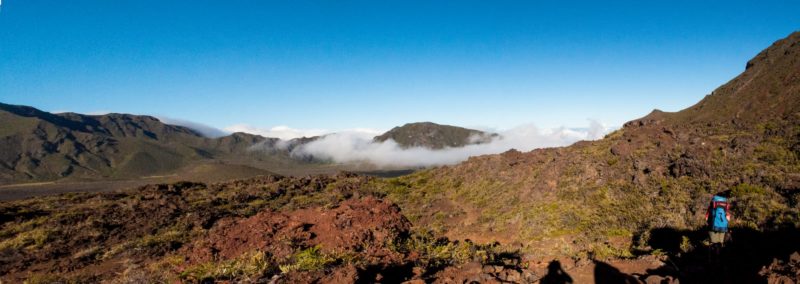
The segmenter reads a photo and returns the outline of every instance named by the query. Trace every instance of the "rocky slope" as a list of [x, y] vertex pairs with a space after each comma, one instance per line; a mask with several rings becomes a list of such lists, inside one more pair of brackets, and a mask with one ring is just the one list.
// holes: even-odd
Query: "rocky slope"
[[396, 127], [385, 133], [373, 139], [377, 142], [383, 142], [391, 139], [404, 148], [421, 147], [433, 149], [442, 149], [446, 147], [454, 148], [463, 147], [467, 145], [488, 143], [499, 135], [491, 134], [476, 130], [446, 125], [442, 125], [429, 122], [421, 122], [419, 123], [411, 123]]
[[[694, 106], [676, 113], [654, 112], [646, 117], [629, 122], [621, 129], [598, 141], [577, 143], [569, 147], [536, 150], [528, 153], [512, 151], [503, 154], [475, 157], [459, 165], [426, 171], [390, 181], [384, 188], [390, 199], [398, 203], [412, 222], [419, 228], [429, 228], [453, 238], [512, 243], [536, 255], [572, 255], [576, 257], [603, 255], [629, 256], [638, 249], [652, 250], [647, 241], [653, 228], [671, 228], [690, 231], [702, 228], [706, 203], [713, 193], [725, 191], [732, 195], [734, 223], [739, 228], [763, 231], [796, 230], [800, 222], [800, 104], [800, 33], [795, 33], [776, 42], [749, 62], [745, 71]], [[687, 235], [686, 246], [702, 247], [703, 238], [701, 234], [694, 237]]]

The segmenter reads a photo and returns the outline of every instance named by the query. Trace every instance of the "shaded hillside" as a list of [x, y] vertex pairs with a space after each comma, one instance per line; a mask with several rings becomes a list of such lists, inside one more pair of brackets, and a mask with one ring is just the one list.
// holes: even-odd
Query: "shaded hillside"
[[441, 125], [429, 122], [423, 122], [419, 123], [411, 123], [396, 127], [385, 133], [374, 138], [374, 141], [383, 142], [391, 139], [398, 143], [402, 148], [421, 147], [435, 149], [441, 149], [447, 147], [455, 148], [473, 144], [479, 144], [491, 142], [493, 138], [497, 137], [497, 134], [490, 134], [481, 131], [446, 125]]
[[[166, 124], [153, 117], [123, 114], [85, 115], [71, 113], [51, 114], [31, 107], [0, 104], [0, 139], [4, 145], [0, 150], [0, 183], [61, 180], [65, 178], [72, 181], [89, 180], [127, 179], [192, 171], [184, 168], [211, 161], [223, 161], [233, 164], [246, 164], [256, 168], [267, 169], [291, 166], [304, 163], [290, 158], [288, 150], [273, 146], [270, 151], [255, 151], [254, 145], [276, 145], [280, 140], [243, 133], [237, 133], [214, 139], [207, 138], [189, 128]], [[266, 170], [259, 174], [269, 174]]]
[[800, 126], [800, 92], [800, 33], [795, 33], [777, 42], [754, 58], [743, 73], [691, 108], [675, 113], [655, 112], [642, 119], [633, 121], [599, 141], [577, 143], [569, 147], [536, 150], [528, 153], [512, 151], [503, 154], [474, 157], [459, 165], [439, 168], [392, 180], [383, 187], [389, 198], [400, 204], [411, 221], [418, 227], [430, 228], [454, 238], [517, 243], [532, 252], [547, 255], [577, 255], [588, 250], [596, 255], [628, 255], [637, 242], [646, 241], [648, 229], [664, 227], [690, 229], [702, 226], [705, 206], [712, 193], [732, 189], [734, 222], [738, 226], [770, 230], [800, 225]]

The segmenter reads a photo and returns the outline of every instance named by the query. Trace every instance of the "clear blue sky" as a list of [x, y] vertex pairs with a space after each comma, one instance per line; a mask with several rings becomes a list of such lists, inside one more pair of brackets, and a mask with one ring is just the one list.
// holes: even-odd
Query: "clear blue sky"
[[531, 122], [544, 127], [585, 126], [590, 118], [613, 126], [644, 115], [654, 108], [675, 111], [691, 105], [742, 71], [747, 60], [776, 40], [800, 28], [800, 1], [544, 1], [248, 1], [226, 0], [213, 1], [3, 0], [0, 12], [0, 102], [33, 106], [48, 111], [96, 112], [103, 111], [161, 115], [204, 123], [220, 128], [241, 123], [265, 127], [284, 124], [298, 128], [342, 129], [360, 127], [383, 129], [412, 121], [430, 121], [468, 126], [510, 127]]

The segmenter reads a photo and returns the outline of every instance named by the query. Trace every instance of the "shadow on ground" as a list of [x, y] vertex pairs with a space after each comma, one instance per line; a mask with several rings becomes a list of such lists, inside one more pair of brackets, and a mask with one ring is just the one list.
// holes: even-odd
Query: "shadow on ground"
[[562, 284], [573, 283], [573, 279], [562, 267], [560, 261], [555, 260], [550, 262], [547, 269], [548, 271], [547, 273], [540, 281], [541, 284]]
[[[762, 232], [748, 228], [732, 228], [729, 240], [718, 255], [713, 254], [703, 242], [707, 237], [707, 230], [681, 230], [669, 228], [662, 228], [650, 231], [650, 239], [648, 243], [652, 248], [665, 252], [669, 257], [665, 265], [657, 269], [648, 271], [649, 275], [671, 276], [680, 280], [681, 283], [766, 283], [766, 278], [759, 274], [763, 267], [768, 266], [776, 259], [784, 259], [794, 252], [800, 251], [800, 232], [795, 228], [788, 228], [779, 230]], [[611, 283], [625, 283], [623, 282], [607, 282]]]

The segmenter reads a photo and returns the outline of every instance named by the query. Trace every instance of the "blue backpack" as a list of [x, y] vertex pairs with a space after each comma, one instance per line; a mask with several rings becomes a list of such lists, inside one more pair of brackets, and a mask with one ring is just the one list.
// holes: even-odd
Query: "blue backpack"
[[727, 212], [729, 205], [726, 198], [719, 196], [714, 196], [712, 200], [711, 208], [709, 216], [709, 225], [711, 225], [713, 231], [720, 232], [728, 232], [728, 225]]

